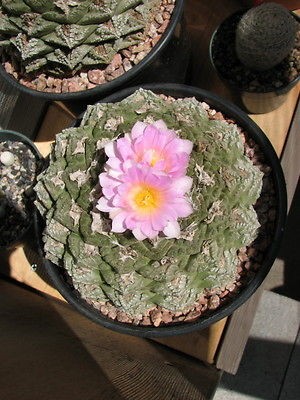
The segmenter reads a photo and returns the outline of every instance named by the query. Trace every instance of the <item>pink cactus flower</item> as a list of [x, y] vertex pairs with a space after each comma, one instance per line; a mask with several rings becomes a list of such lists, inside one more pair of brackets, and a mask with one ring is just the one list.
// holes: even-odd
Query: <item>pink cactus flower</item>
[[186, 175], [175, 179], [168, 175], [154, 169], [153, 167], [138, 164], [129, 168], [122, 176], [117, 178], [112, 176], [105, 172], [100, 175], [100, 183], [102, 187], [104, 196], [99, 199], [97, 207], [100, 211], [107, 212], [112, 220], [112, 232], [121, 233], [129, 229], [138, 240], [153, 239], [162, 231], [167, 238], [177, 238], [180, 234], [180, 227], [177, 219], [189, 216], [193, 211], [191, 204], [185, 195], [191, 188], [192, 184], [192, 179]]
[[185, 176], [189, 160], [189, 156], [192, 150], [193, 144], [190, 140], [179, 139], [175, 131], [168, 129], [164, 121], [160, 120], [151, 124], [147, 124], [142, 122], [138, 122], [134, 125], [130, 134], [123, 137], [106, 145], [105, 149], [106, 153], [109, 158], [107, 165], [114, 177], [120, 175], [135, 163], [139, 163], [153, 167], [157, 170], [164, 172], [173, 177]]
[[178, 219], [189, 216], [192, 212], [192, 207], [186, 196], [192, 185], [192, 179], [186, 175], [190, 155], [193, 145], [189, 140], [180, 139], [175, 131], [169, 130], [164, 122], [160, 120], [152, 124], [137, 122], [133, 127], [131, 133], [111, 142], [106, 145], [105, 150], [108, 159], [105, 165], [104, 171], [99, 177], [103, 196], [98, 200], [97, 207], [101, 212], [108, 212], [112, 222], [112, 232], [121, 233], [129, 229], [138, 240], [153, 239], [162, 232], [168, 238], [178, 238], [180, 234]]

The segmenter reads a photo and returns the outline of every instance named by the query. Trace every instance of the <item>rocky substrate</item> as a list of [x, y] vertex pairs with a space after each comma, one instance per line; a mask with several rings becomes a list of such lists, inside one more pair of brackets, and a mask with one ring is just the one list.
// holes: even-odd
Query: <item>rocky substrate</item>
[[5, 70], [23, 85], [31, 89], [51, 93], [71, 93], [94, 88], [98, 85], [107, 83], [121, 76], [145, 58], [145, 57], [157, 43], [168, 26], [174, 8], [175, 0], [162, 0], [160, 10], [154, 17], [153, 21], [147, 25], [143, 33], [144, 41], [121, 51], [116, 54], [110, 64], [99, 68], [95, 68], [85, 71], [80, 71], [73, 76], [64, 78], [60, 78], [49, 75], [45, 72], [40, 74], [36, 77], [32, 78], [23, 75], [15, 68], [14, 63], [7, 58], [3, 63]]
[[236, 54], [235, 47], [235, 35], [236, 27], [240, 19], [242, 14], [238, 13], [233, 15], [221, 24], [214, 38], [212, 45], [212, 58], [216, 68], [222, 78], [226, 80], [231, 84], [238, 87], [243, 90], [251, 92], [266, 92], [275, 91], [287, 85], [299, 77], [300, 73], [300, 23], [298, 23], [298, 29], [294, 47], [288, 56], [281, 63], [270, 69], [265, 71], [255, 71], [248, 68], [240, 62]]
[[37, 169], [37, 160], [35, 155], [27, 145], [22, 142], [4, 141], [0, 143], [0, 174], [1, 178], [0, 183], [0, 246], [7, 246], [15, 242], [22, 237], [31, 222], [31, 217], [29, 212], [30, 204], [30, 197], [32, 193], [31, 189], [35, 180]]
[[[276, 198], [270, 166], [266, 164], [263, 153], [257, 144], [240, 127], [240, 134], [244, 143], [245, 153], [254, 164], [257, 165], [264, 174], [262, 192], [254, 207], [257, 213], [259, 221], [261, 225], [256, 240], [249, 246], [241, 249], [237, 252], [238, 260], [235, 280], [226, 286], [204, 291], [198, 302], [191, 308], [182, 312], [178, 312], [174, 313], [169, 310], [158, 307], [148, 310], [148, 314], [141, 317], [141, 319], [134, 319], [108, 302], [104, 303], [86, 298], [84, 300], [95, 309], [100, 311], [104, 315], [113, 320], [126, 323], [143, 326], [159, 326], [184, 322], [191, 322], [196, 320], [202, 316], [207, 316], [227, 303], [236, 297], [254, 277], [256, 273], [261, 267], [265, 254], [273, 238], [277, 213], [276, 204]], [[235, 121], [227, 118], [221, 113], [211, 109], [207, 104], [202, 103], [208, 114], [211, 119], [220, 120], [225, 120], [229, 123], [235, 123]], [[65, 279], [73, 286], [71, 278], [64, 269]], [[81, 297], [80, 292], [86, 292], [77, 287], [75, 291], [78, 297]]]

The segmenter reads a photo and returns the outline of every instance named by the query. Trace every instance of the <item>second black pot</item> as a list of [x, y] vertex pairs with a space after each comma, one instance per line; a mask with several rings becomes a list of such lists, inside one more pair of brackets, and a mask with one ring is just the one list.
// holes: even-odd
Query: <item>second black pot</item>
[[[231, 28], [236, 25], [241, 17], [248, 9], [242, 9], [227, 17], [217, 28], [211, 37], [209, 49], [211, 63], [214, 69], [220, 78], [230, 90], [234, 99], [238, 106], [244, 109], [247, 113], [256, 114], [267, 113], [274, 110], [282, 105], [285, 101], [290, 90], [299, 83], [300, 79], [299, 75], [290, 82], [282, 85], [265, 90], [263, 86], [251, 89], [244, 89], [242, 80], [244, 79], [242, 72], [240, 84], [236, 78], [237, 73], [236, 71], [234, 79], [231, 78], [231, 70], [238, 71], [242, 65], [238, 59], [234, 50], [235, 36], [235, 31]], [[300, 23], [300, 18], [295, 14], [292, 15]], [[224, 60], [225, 64], [223, 65], [220, 55], [222, 52]], [[249, 78], [245, 74], [245, 79]], [[254, 78], [256, 76], [252, 74]]]
[[[76, 113], [82, 112], [87, 103], [91, 104], [121, 89], [130, 85], [153, 80], [159, 79], [182, 82], [185, 76], [186, 65], [189, 57], [187, 44], [188, 40], [186, 31], [184, 27], [183, 11], [184, 5], [184, 0], [176, 0], [175, 6], [169, 23], [161, 38], [146, 56], [129, 70], [119, 77], [109, 82], [99, 85], [94, 88], [71, 93], [50, 93], [31, 89], [21, 84], [15, 78], [8, 74], [0, 63], [0, 77], [13, 87], [29, 96], [33, 96], [48, 101], [61, 101], [66, 102], [69, 108]], [[180, 58], [180, 62], [174, 69], [175, 60]]]

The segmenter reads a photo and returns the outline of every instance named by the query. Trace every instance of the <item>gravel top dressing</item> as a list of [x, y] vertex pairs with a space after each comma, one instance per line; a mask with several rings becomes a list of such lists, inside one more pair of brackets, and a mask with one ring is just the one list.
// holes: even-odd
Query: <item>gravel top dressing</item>
[[4, 141], [0, 143], [0, 174], [1, 178], [0, 185], [0, 246], [7, 246], [21, 238], [25, 232], [30, 222], [30, 216], [28, 211], [29, 205], [29, 200], [32, 186], [34, 182], [36, 174], [36, 158], [34, 154], [28, 146], [22, 142], [8, 141]]

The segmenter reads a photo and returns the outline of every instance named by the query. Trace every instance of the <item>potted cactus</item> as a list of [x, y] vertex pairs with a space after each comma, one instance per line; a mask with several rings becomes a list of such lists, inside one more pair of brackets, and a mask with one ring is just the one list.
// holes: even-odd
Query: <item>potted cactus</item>
[[2, 66], [0, 72], [4, 79], [25, 92], [46, 99], [71, 101], [93, 96], [102, 97], [147, 71], [147, 67], [156, 60], [170, 41], [176, 26], [182, 16], [183, 0], [131, 0], [47, 0], [43, 1], [29, 0], [1, 0], [0, 5], [0, 45]]
[[36, 182], [36, 177], [41, 170], [42, 166], [42, 159], [37, 149], [31, 141], [20, 133], [2, 130], [0, 133], [0, 172], [1, 176], [0, 189], [0, 248], [8, 248], [22, 242], [32, 223], [34, 193], [33, 188]]
[[280, 106], [284, 101], [288, 92], [299, 81], [300, 71], [300, 25], [299, 18], [280, 4], [269, 2], [244, 10], [240, 10], [223, 21], [212, 36], [210, 47], [211, 60], [218, 74], [231, 88], [247, 111], [251, 113], [261, 113], [268, 112]]
[[150, 85], [141, 89], [133, 88], [122, 91], [99, 103], [90, 106], [76, 127], [68, 128], [58, 135], [50, 156], [49, 166], [39, 176], [35, 190], [37, 194], [36, 205], [44, 221], [41, 245], [44, 252], [45, 266], [55, 285], [70, 303], [87, 316], [107, 327], [126, 333], [144, 336], [157, 336], [183, 333], [206, 326], [228, 314], [249, 297], [262, 281], [275, 258], [285, 216], [285, 197], [283, 176], [275, 153], [267, 139], [255, 124], [238, 109], [208, 92], [182, 85]]

